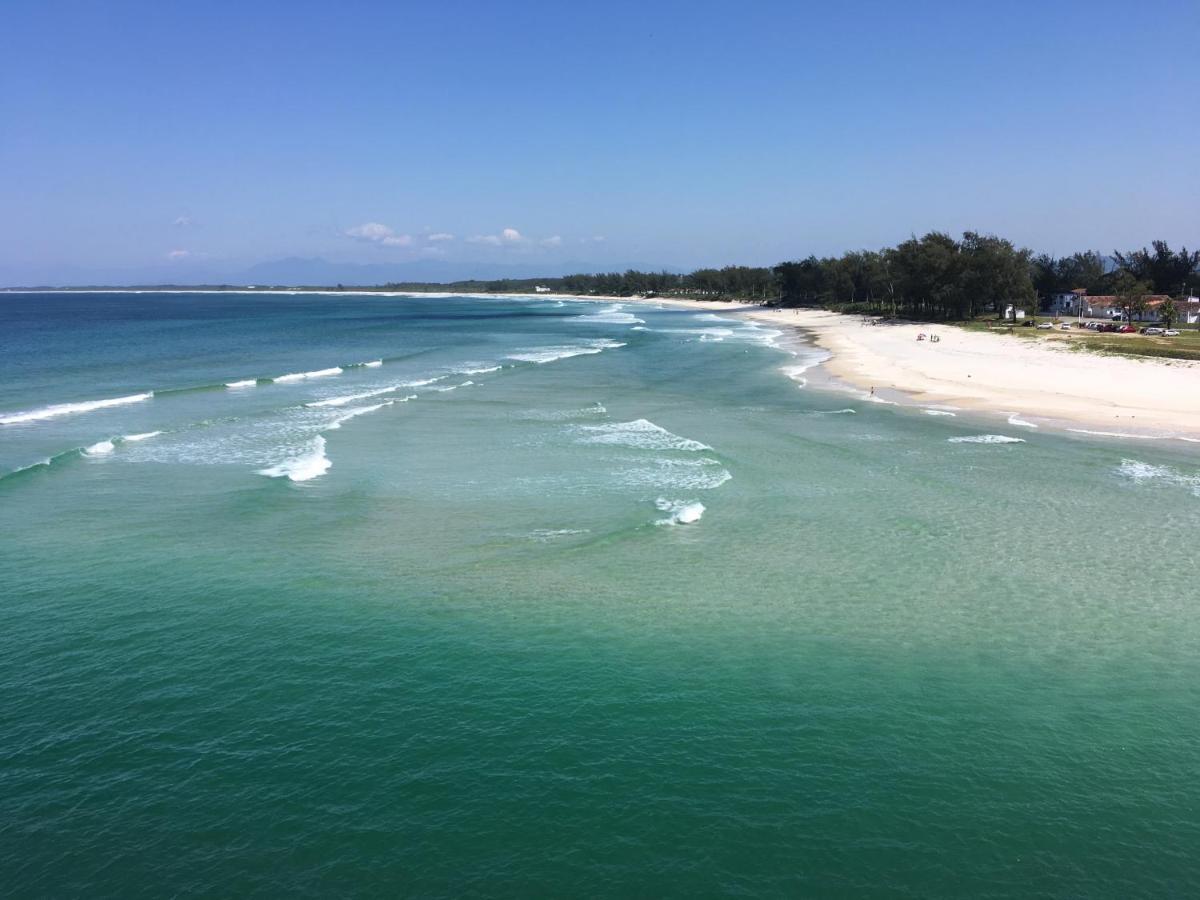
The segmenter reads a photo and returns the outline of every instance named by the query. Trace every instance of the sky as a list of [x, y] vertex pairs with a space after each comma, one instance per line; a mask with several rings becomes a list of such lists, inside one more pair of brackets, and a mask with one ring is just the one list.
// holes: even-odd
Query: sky
[[63, 283], [100, 272], [201, 277], [295, 256], [359, 264], [466, 263], [549, 271], [563, 267], [750, 265], [887, 245], [930, 230], [989, 232], [1051, 254], [1142, 246], [1155, 239], [1200, 246], [1200, 2], [1183, 2], [820, 2], [463, 2], [269, 2], [77, 2], [4, 0], [0, 23], [0, 283]]

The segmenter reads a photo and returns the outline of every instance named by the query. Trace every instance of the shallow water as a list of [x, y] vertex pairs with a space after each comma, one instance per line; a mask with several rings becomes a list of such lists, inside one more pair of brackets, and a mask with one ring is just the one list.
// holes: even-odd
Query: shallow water
[[1200, 458], [1187, 447], [1060, 434], [959, 415], [934, 417], [807, 384], [799, 370], [817, 357], [768, 328], [687, 311], [513, 299], [117, 294], [0, 296], [0, 823], [0, 872], [12, 895], [311, 894], [529, 895], [1190, 895], [1200, 889], [1196, 536], [1200, 527]]

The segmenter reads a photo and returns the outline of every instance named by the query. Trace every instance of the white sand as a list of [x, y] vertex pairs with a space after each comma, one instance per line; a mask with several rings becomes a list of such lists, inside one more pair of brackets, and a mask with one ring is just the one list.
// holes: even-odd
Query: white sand
[[[1068, 351], [1064, 342], [965, 331], [957, 327], [917, 324], [863, 326], [863, 318], [816, 310], [777, 310], [701, 301], [648, 301], [744, 315], [764, 321], [801, 328], [832, 356], [823, 366], [835, 378], [865, 390], [894, 391], [918, 405], [945, 406], [1003, 415], [1018, 434], [1033, 426], [1073, 428], [1120, 435], [1200, 439], [1200, 363], [1149, 358], [1138, 359]], [[920, 332], [938, 335], [939, 342], [917, 341]]]

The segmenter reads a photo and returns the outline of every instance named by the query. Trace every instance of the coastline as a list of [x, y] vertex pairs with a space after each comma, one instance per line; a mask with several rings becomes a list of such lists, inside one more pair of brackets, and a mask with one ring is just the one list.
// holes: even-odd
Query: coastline
[[[863, 317], [810, 309], [769, 309], [723, 302], [656, 298], [643, 302], [743, 316], [797, 330], [831, 355], [819, 366], [834, 382], [864, 391], [880, 392], [902, 405], [998, 416], [1011, 433], [1018, 436], [1039, 428], [1111, 438], [1177, 440], [1200, 444], [1200, 363], [1129, 358], [1074, 352], [1012, 336], [985, 334], [948, 326], [914, 323], [864, 326]], [[938, 343], [916, 340], [921, 332], [938, 334]]]
[[[277, 295], [318, 294], [407, 298], [467, 296], [483, 299], [514, 297], [544, 300], [646, 304], [745, 317], [798, 331], [804, 340], [828, 352], [829, 357], [814, 370], [827, 376], [830, 387], [872, 393], [878, 401], [931, 410], [931, 414], [962, 412], [998, 417], [1013, 436], [1042, 428], [1097, 437], [1140, 440], [1153, 439], [1200, 443], [1200, 363], [1079, 353], [1022, 338], [973, 332], [947, 325], [908, 323], [866, 326], [863, 317], [813, 309], [773, 309], [727, 301], [562, 294], [465, 294], [446, 292], [287, 290], [230, 290], [222, 293]], [[199, 289], [160, 290], [123, 288], [97, 293], [210, 293]], [[916, 340], [920, 332], [938, 334], [938, 343]]]

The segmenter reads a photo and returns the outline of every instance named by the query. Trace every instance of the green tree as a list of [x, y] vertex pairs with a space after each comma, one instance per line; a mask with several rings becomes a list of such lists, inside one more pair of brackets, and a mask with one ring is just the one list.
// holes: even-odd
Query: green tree
[[1159, 308], [1159, 317], [1163, 325], [1169, 328], [1173, 327], [1178, 319], [1178, 309], [1173, 299], [1168, 298], [1163, 302]]
[[1113, 282], [1114, 293], [1116, 297], [1124, 318], [1128, 322], [1132, 322], [1134, 315], [1144, 312], [1148, 306], [1147, 296], [1151, 291], [1150, 285], [1146, 282], [1139, 279], [1126, 270], [1119, 272]]

